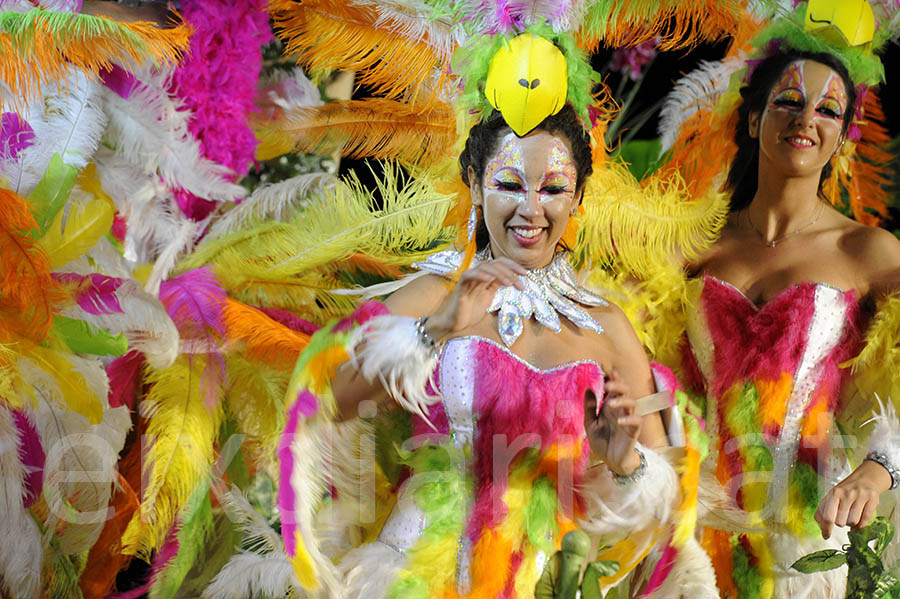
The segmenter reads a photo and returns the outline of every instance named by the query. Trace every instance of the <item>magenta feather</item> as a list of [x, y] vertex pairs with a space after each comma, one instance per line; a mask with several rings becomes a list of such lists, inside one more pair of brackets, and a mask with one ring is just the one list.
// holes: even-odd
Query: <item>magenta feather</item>
[[12, 112], [4, 112], [0, 118], [0, 158], [14, 161], [17, 160], [19, 153], [34, 143], [35, 134], [33, 129], [19, 114]]
[[132, 411], [136, 404], [140, 374], [145, 363], [145, 358], [142, 353], [132, 350], [111, 362], [107, 368], [107, 375], [109, 379], [109, 393], [108, 398], [110, 406], [114, 408], [125, 405]]
[[103, 83], [106, 87], [113, 91], [124, 99], [128, 99], [136, 88], [140, 85], [140, 82], [135, 76], [118, 65], [111, 65], [110, 69], [104, 69], [100, 71], [100, 76]]
[[72, 273], [55, 273], [52, 277], [64, 285], [74, 286], [73, 293], [79, 306], [88, 313], [95, 315], [104, 315], [118, 313], [124, 313], [116, 293], [125, 281], [121, 279], [95, 273], [88, 275], [80, 275]]
[[43, 472], [45, 460], [45, 454], [41, 444], [40, 437], [34, 425], [24, 412], [20, 410], [11, 410], [14, 422], [18, 431], [19, 441], [19, 456], [26, 472], [24, 479], [25, 495], [23, 499], [24, 507], [29, 508], [41, 495], [43, 483]]
[[190, 353], [201, 353], [207, 355], [207, 363], [201, 376], [201, 386], [206, 398], [205, 404], [209, 407], [217, 402], [220, 390], [226, 385], [225, 359], [218, 348], [224, 339], [226, 330], [223, 313], [226, 298], [226, 294], [218, 280], [208, 267], [202, 267], [185, 273], [161, 284], [159, 297], [176, 326]]
[[288, 410], [287, 419], [278, 448], [278, 453], [281, 482], [278, 492], [278, 507], [281, 518], [281, 531], [287, 555], [293, 557], [296, 551], [296, 520], [295, 511], [296, 495], [293, 487], [290, 483], [294, 467], [294, 458], [291, 448], [294, 437], [298, 432], [302, 416], [303, 407], [298, 400]]
[[[254, 97], [262, 62], [261, 47], [272, 39], [268, 17], [266, 0], [188, 0], [181, 3], [182, 17], [193, 29], [189, 51], [173, 76], [173, 92], [193, 114], [188, 127], [200, 143], [203, 156], [230, 169], [235, 180], [245, 175], [253, 162], [257, 141], [248, 124], [249, 113], [255, 110]], [[177, 189], [174, 197], [185, 215], [195, 220], [203, 220], [218, 204]]]

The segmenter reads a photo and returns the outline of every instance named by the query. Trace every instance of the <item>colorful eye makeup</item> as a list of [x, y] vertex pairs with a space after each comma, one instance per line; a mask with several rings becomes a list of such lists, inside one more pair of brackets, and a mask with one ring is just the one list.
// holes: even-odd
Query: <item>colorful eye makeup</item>
[[829, 118], [840, 120], [843, 116], [844, 107], [843, 102], [846, 96], [842, 79], [833, 72], [830, 76], [816, 107], [817, 112]]
[[803, 76], [800, 62], [796, 62], [789, 65], [784, 71], [779, 79], [773, 87], [769, 102], [771, 108], [776, 109], [786, 109], [790, 110], [799, 107], [801, 108], [805, 101]]
[[[516, 196], [516, 201], [522, 202], [526, 199], [529, 188], [525, 160], [520, 147], [520, 139], [513, 134], [509, 134], [502, 140], [499, 152], [486, 166], [484, 174], [484, 184], [487, 190]], [[545, 162], [538, 186], [539, 202], [546, 203], [562, 198], [571, 198], [574, 194], [577, 171], [568, 149], [560, 140], [553, 140], [546, 154], [540, 158]], [[530, 165], [533, 169], [539, 165]]]

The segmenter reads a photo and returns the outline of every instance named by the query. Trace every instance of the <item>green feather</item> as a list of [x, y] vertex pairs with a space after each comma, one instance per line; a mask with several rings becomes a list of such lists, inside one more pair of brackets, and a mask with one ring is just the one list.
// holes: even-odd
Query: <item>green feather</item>
[[127, 339], [123, 333], [113, 335], [104, 329], [99, 329], [84, 321], [61, 316], [55, 314], [53, 325], [54, 332], [59, 335], [73, 352], [83, 354], [120, 356], [126, 353], [128, 349]]
[[558, 504], [556, 491], [552, 481], [548, 477], [543, 476], [536, 480], [533, 486], [531, 500], [526, 508], [526, 519], [525, 524], [526, 532], [530, 542], [536, 547], [547, 554], [552, 554], [554, 549], [554, 540], [558, 533], [558, 526], [556, 520], [557, 504]]
[[203, 553], [209, 533], [213, 523], [208, 482], [204, 480], [195, 488], [182, 512], [180, 527], [176, 535], [179, 545], [177, 554], [165, 568], [151, 590], [149, 599], [169, 599], [175, 596], [192, 567]]
[[28, 198], [38, 226], [35, 237], [40, 239], [47, 230], [56, 215], [66, 202], [74, 186], [79, 171], [72, 166], [64, 163], [60, 154], [56, 153], [52, 158], [40, 181]]

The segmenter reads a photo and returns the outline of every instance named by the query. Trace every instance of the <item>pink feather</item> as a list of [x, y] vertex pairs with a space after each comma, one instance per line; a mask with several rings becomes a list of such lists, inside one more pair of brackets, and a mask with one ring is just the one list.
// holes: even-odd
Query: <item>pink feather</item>
[[94, 273], [87, 275], [82, 275], [71, 273], [54, 273], [53, 278], [65, 285], [74, 287], [73, 291], [76, 301], [81, 308], [92, 315], [104, 315], [124, 312], [119, 302], [116, 292], [125, 282], [121, 279]]
[[19, 442], [19, 455], [26, 472], [24, 477], [25, 495], [23, 499], [24, 507], [29, 508], [42, 493], [43, 479], [43, 471], [45, 460], [45, 454], [37, 431], [34, 425], [24, 412], [20, 410], [11, 410], [15, 425], [18, 430]]
[[8, 159], [13, 161], [17, 160], [19, 153], [34, 143], [35, 134], [33, 128], [20, 116], [16, 113], [12, 112], [4, 112], [0, 118], [0, 158]]
[[201, 388], [206, 398], [205, 402], [208, 407], [215, 405], [226, 383], [225, 360], [220, 351], [220, 346], [225, 336], [226, 329], [223, 316], [226, 294], [220, 283], [208, 267], [202, 267], [185, 273], [161, 284], [159, 297], [179, 331], [182, 338], [193, 354], [204, 354], [208, 360], [201, 376]]

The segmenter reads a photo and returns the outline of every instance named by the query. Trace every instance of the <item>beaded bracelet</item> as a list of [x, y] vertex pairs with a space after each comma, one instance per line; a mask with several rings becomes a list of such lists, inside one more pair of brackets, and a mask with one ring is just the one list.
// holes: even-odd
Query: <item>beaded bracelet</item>
[[878, 463], [886, 469], [892, 478], [892, 484], [890, 489], [893, 490], [900, 486], [900, 471], [893, 465], [885, 454], [876, 452], [871, 452], [866, 456], [865, 461], [870, 461]]
[[427, 349], [434, 354], [436, 354], [438, 349], [438, 345], [426, 328], [427, 316], [419, 318], [415, 322], [415, 329], [420, 343]]
[[610, 469], [614, 482], [620, 486], [625, 486], [637, 481], [645, 474], [647, 467], [647, 460], [645, 454], [635, 446], [634, 450], [638, 455], [640, 459], [640, 463], [638, 467], [628, 475], [620, 475]]

